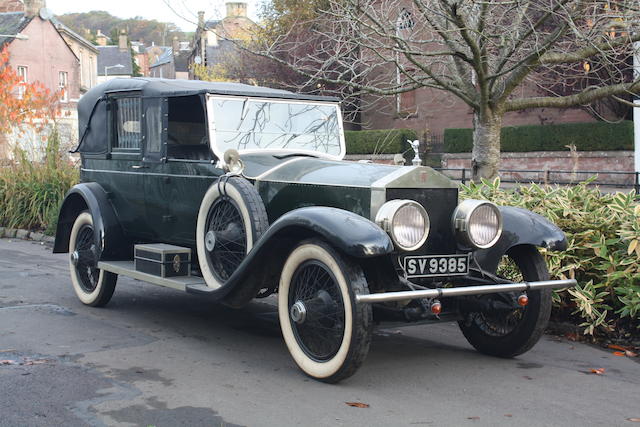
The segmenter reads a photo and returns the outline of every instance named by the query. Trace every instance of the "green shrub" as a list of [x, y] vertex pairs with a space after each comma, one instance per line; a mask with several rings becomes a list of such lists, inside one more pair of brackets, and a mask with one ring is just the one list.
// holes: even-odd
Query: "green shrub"
[[577, 186], [567, 187], [531, 185], [512, 189], [499, 189], [500, 181], [495, 181], [461, 186], [461, 196], [465, 198], [486, 199], [500, 204], [520, 207], [531, 210], [546, 217], [565, 231], [569, 245], [565, 252], [544, 252], [552, 276], [559, 279], [574, 278], [578, 281], [578, 287], [554, 294], [556, 315], [575, 317], [585, 329], [585, 334], [593, 335], [598, 333], [611, 335], [640, 327], [640, 222], [640, 206], [635, 200], [635, 193], [602, 194], [597, 188], [587, 186], [588, 181]]
[[47, 143], [47, 155], [44, 162], [30, 162], [24, 152], [16, 151], [17, 161], [6, 167], [0, 167], [0, 225], [12, 228], [18, 228], [34, 230], [43, 230], [51, 234], [55, 231], [55, 224], [59, 207], [67, 191], [78, 182], [79, 177], [77, 167], [64, 160], [58, 151], [59, 143], [57, 132], [53, 131]]
[[[575, 145], [578, 151], [598, 151], [633, 150], [634, 137], [632, 120], [618, 123], [595, 122], [591, 123], [571, 123], [552, 125], [535, 125], [503, 127], [501, 131], [501, 152], [557, 151], [567, 151], [567, 145]], [[444, 133], [445, 151], [450, 153], [463, 152], [470, 152], [472, 148], [472, 129], [446, 129]]]
[[390, 129], [386, 130], [345, 131], [345, 138], [347, 154], [390, 154], [403, 153], [411, 148], [406, 140], [413, 140], [418, 139], [416, 132], [410, 129]]

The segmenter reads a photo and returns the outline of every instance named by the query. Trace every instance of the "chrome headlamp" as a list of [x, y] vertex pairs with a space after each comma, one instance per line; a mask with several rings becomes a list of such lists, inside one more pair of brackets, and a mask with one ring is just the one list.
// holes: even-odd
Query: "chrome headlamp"
[[416, 250], [424, 244], [428, 236], [430, 227], [429, 217], [426, 211], [421, 205], [414, 201], [408, 200], [391, 200], [382, 205], [376, 216], [375, 222], [390, 235], [395, 245], [400, 249], [406, 251]]
[[502, 232], [502, 217], [500, 212], [496, 205], [490, 202], [478, 200], [465, 200], [458, 205], [454, 212], [453, 217], [453, 227], [457, 240], [463, 245], [467, 247], [483, 249], [493, 246], [499, 238]]

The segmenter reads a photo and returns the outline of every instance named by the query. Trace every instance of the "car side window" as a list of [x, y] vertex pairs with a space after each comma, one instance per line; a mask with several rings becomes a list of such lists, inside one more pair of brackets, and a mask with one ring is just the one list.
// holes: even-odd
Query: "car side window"
[[112, 143], [112, 147], [114, 151], [123, 151], [128, 152], [135, 151], [139, 151], [141, 147], [142, 135], [142, 128], [141, 124], [142, 116], [141, 99], [137, 97], [124, 97], [115, 99], [115, 108], [116, 112], [115, 117], [115, 134]]
[[172, 97], [168, 99], [168, 120], [167, 143], [167, 158], [172, 159], [195, 160], [212, 160], [213, 156], [211, 152], [207, 131], [207, 124], [205, 110], [203, 101], [201, 96], [192, 96]]

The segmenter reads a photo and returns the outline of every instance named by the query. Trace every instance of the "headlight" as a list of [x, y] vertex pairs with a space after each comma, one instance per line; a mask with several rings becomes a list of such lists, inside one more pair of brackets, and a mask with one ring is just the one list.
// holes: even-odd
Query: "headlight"
[[496, 205], [490, 202], [477, 200], [466, 200], [458, 205], [453, 215], [453, 225], [454, 231], [459, 242], [468, 247], [483, 248], [488, 248], [494, 245], [500, 237], [502, 230], [502, 218], [499, 210]]
[[425, 243], [429, 233], [430, 223], [428, 215], [424, 208], [419, 204], [410, 200], [391, 200], [382, 205], [376, 216], [376, 223], [388, 233], [398, 248], [405, 251], [411, 251], [417, 249]]

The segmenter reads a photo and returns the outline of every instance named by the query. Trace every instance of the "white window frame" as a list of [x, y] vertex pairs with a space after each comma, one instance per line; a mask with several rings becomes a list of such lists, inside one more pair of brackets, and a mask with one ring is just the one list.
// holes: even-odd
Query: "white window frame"
[[69, 101], [68, 80], [68, 72], [64, 71], [59, 71], [58, 87], [62, 94], [61, 102], [67, 102]]
[[17, 66], [17, 74], [21, 81], [18, 86], [18, 99], [22, 99], [26, 90], [26, 83], [28, 83], [28, 67], [26, 66]]

